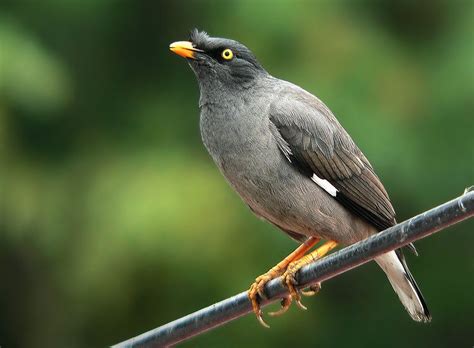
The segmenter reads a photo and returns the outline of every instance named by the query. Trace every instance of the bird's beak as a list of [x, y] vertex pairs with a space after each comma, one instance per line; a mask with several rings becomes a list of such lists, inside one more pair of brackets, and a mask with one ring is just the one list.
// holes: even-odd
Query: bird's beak
[[170, 50], [175, 53], [185, 58], [196, 59], [195, 57], [195, 53], [198, 52], [203, 52], [203, 51], [194, 47], [193, 46], [191, 42], [187, 41], [179, 41], [171, 44], [170, 45]]

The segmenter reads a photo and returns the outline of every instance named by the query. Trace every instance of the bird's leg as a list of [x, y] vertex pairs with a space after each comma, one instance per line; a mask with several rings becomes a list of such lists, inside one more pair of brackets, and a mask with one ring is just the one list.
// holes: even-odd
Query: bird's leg
[[[321, 240], [315, 237], [311, 237], [303, 243], [295, 250], [267, 272], [256, 278], [254, 283], [251, 286], [248, 292], [248, 296], [251, 302], [253, 310], [259, 322], [265, 327], [269, 327], [262, 318], [262, 312], [258, 300], [258, 294], [261, 298], [265, 298], [264, 289], [265, 284], [271, 280], [285, 273], [288, 266], [297, 260], [302, 258], [308, 250], [309, 250]], [[282, 307], [287, 309], [286, 302], [291, 303], [291, 299], [288, 297], [282, 300]]]
[[[296, 273], [304, 266], [322, 257], [337, 246], [337, 242], [333, 241], [329, 241], [324, 244], [312, 252], [302, 257], [297, 260], [290, 263], [287, 268], [282, 277], [284, 282], [287, 286], [289, 291], [289, 296], [286, 304], [285, 304], [287, 308], [290, 304], [293, 299], [301, 309], [307, 309], [301, 302], [301, 298], [300, 294], [296, 288], [297, 283], [295, 277]], [[310, 287], [311, 291], [307, 292], [303, 292], [304, 295], [313, 295], [317, 293], [321, 287], [319, 282], [317, 284]], [[278, 315], [283, 313], [287, 310], [283, 307], [282, 310], [272, 314], [274, 315]]]

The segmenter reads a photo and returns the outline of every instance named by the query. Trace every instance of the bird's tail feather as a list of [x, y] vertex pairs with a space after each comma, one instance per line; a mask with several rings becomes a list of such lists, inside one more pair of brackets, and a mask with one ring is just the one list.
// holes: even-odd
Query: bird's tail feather
[[422, 294], [408, 268], [402, 253], [398, 250], [396, 251], [392, 251], [375, 258], [375, 260], [384, 271], [386, 274], [395, 292], [413, 320], [420, 322], [428, 322], [432, 319]]

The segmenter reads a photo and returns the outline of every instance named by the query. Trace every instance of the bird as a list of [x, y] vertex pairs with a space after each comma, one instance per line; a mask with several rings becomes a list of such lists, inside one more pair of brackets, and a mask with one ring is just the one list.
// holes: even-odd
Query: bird
[[[248, 296], [257, 319], [264, 327], [269, 327], [263, 318], [259, 300], [265, 297], [264, 286], [271, 280], [281, 276], [289, 294], [281, 300], [281, 309], [269, 315], [282, 315], [294, 302], [304, 310], [300, 295], [313, 295], [320, 290], [321, 284], [315, 284], [307, 290], [297, 290], [296, 274], [300, 268], [320, 258], [338, 246], [353, 244], [396, 224], [395, 212], [386, 190], [368, 160], [327, 106], [317, 97], [295, 84], [276, 78], [266, 71], [249, 48], [235, 40], [209, 36], [206, 32], [193, 29], [188, 40], [170, 43], [170, 51], [185, 58], [196, 76], [200, 92], [199, 102], [200, 116], [199, 123], [202, 141], [223, 176], [255, 215], [276, 226], [301, 245], [268, 271], [255, 279], [248, 291]], [[376, 263], [382, 268], [398, 297], [412, 319], [418, 322], [430, 322], [431, 315], [421, 292], [407, 265], [402, 250], [398, 248], [375, 258]], [[409, 248], [416, 253], [414, 246], [410, 243]]]

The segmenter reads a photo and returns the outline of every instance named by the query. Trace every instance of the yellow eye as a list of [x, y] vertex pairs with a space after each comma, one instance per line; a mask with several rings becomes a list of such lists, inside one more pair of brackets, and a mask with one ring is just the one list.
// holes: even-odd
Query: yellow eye
[[226, 50], [223, 50], [221, 56], [226, 60], [230, 60], [232, 59], [234, 55], [232, 51], [233, 50], [228, 49], [224, 49]]

